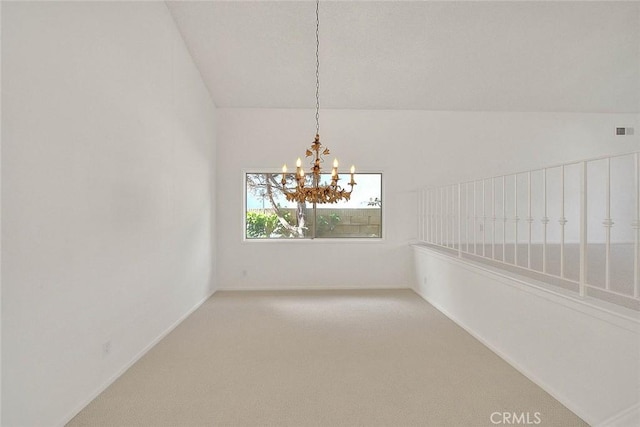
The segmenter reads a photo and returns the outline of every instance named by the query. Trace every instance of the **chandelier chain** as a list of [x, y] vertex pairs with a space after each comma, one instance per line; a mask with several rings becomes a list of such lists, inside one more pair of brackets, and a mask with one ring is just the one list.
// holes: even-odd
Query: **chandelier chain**
[[[314, 213], [318, 203], [336, 203], [343, 200], [349, 201], [354, 187], [356, 183], [354, 179], [355, 169], [352, 165], [350, 172], [350, 178], [347, 182], [348, 190], [341, 185], [337, 159], [334, 160], [329, 183], [322, 183], [321, 177], [323, 173], [321, 165], [324, 161], [324, 156], [330, 155], [330, 150], [320, 143], [319, 128], [319, 89], [320, 85], [319, 80], [319, 0], [316, 0], [316, 125], [316, 134], [314, 140], [309, 149], [305, 151], [305, 156], [310, 159], [311, 166], [310, 171], [311, 178], [309, 181], [302, 165], [302, 161], [299, 157], [296, 162], [295, 181], [295, 188], [287, 188], [288, 179], [292, 179], [287, 173], [286, 163], [282, 169], [281, 183], [283, 192], [289, 202], [296, 202], [300, 204], [308, 202], [313, 204]], [[315, 221], [313, 227], [313, 236], [315, 236]]]
[[316, 134], [319, 134], [319, 0], [316, 0]]

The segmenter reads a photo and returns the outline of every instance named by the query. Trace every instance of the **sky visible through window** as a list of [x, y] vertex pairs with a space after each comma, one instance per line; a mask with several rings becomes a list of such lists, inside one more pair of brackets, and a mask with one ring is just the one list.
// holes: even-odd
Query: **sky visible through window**
[[[357, 184], [354, 189], [351, 198], [348, 202], [340, 202], [340, 208], [362, 208], [373, 207], [368, 205], [369, 201], [375, 199], [381, 199], [381, 174], [377, 173], [367, 174], [366, 173], [360, 174], [355, 173], [354, 178]], [[246, 206], [248, 210], [257, 209], [271, 209], [269, 202], [250, 192], [247, 192]], [[276, 202], [283, 208], [296, 208], [296, 202], [287, 202], [285, 198], [281, 195], [276, 193], [274, 196]], [[317, 204], [318, 209], [327, 208], [335, 208], [336, 204]], [[345, 177], [340, 179], [340, 184], [345, 185], [348, 190], [349, 188], [347, 184], [349, 178], [345, 173]]]

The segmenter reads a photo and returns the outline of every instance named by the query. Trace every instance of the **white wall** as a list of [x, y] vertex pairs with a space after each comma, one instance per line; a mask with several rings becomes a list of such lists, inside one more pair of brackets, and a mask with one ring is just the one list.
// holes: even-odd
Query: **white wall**
[[[2, 239], [0, 238], [0, 425], [2, 418], [2, 368], [2, 306], [3, 305], [2, 298], [2, 261], [1, 263], [2, 253], [1, 249], [2, 245]], [[0, 190], [2, 187], [2, 153], [1, 155], [2, 150], [0, 148]], [[0, 29], [0, 58], [2, 58], [2, 33]], [[0, 236], [2, 235], [2, 211], [0, 208]], [[0, 2], [0, 24], [2, 21], [2, 11], [3, 9], [2, 2]], [[0, 65], [0, 86], [2, 79], [2, 68]], [[0, 117], [2, 117], [2, 102], [0, 102]], [[0, 119], [0, 136], [2, 133], [2, 122]], [[0, 206], [1, 208], [1, 199], [0, 201]], [[0, 137], [0, 143], [1, 141], [1, 135]]]
[[[611, 153], [623, 153], [638, 149], [640, 132], [637, 114], [504, 113], [492, 112], [367, 111], [353, 110], [321, 110], [321, 139], [346, 166], [354, 162], [359, 171], [384, 171], [385, 241], [381, 243], [275, 242], [242, 242], [242, 170], [272, 168], [278, 170], [286, 161], [290, 166], [312, 141], [315, 129], [313, 110], [218, 109], [218, 229], [218, 279], [221, 287], [238, 289], [259, 288], [350, 287], [407, 287], [411, 285], [411, 256], [405, 242], [417, 236], [416, 189], [425, 185], [432, 186], [512, 172]], [[635, 127], [635, 136], [615, 137], [615, 126]], [[311, 260], [321, 260], [321, 267], [311, 266]]]
[[214, 219], [215, 108], [163, 2], [3, 2], [2, 21], [2, 220], [2, 426], [58, 425], [65, 422], [151, 343], [211, 293], [215, 287], [212, 240]]
[[[426, 248], [415, 247], [416, 279], [415, 290], [425, 299], [480, 340], [591, 425], [637, 425], [640, 413], [640, 318], [637, 313], [620, 309], [615, 311], [608, 309], [606, 304], [591, 301], [584, 304], [566, 292], [531, 286], [520, 281], [509, 278], [509, 274], [489, 267], [459, 260]], [[544, 408], [540, 408], [541, 416], [544, 423]], [[614, 419], [620, 423], [605, 423]], [[517, 408], [501, 408], [509, 411]]]

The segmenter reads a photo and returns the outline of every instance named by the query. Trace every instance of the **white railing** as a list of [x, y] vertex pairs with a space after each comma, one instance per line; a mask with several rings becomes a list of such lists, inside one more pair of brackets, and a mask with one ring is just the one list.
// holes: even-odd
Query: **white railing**
[[554, 284], [576, 291], [582, 296], [591, 296], [640, 310], [640, 151], [628, 154], [579, 161], [544, 168], [432, 188], [419, 189], [419, 241], [452, 251], [460, 257], [476, 258], [540, 277]]

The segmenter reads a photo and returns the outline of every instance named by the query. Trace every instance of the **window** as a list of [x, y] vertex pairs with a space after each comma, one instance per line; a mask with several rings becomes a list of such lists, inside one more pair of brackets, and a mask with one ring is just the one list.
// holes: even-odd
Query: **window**
[[[251, 172], [245, 174], [245, 239], [252, 240], [330, 238], [365, 238], [380, 239], [382, 235], [382, 173], [359, 173], [354, 175], [356, 185], [350, 200], [331, 204], [317, 204], [314, 209], [313, 204], [307, 203], [288, 202], [283, 194], [281, 179], [282, 173]], [[321, 181], [326, 182], [331, 179], [329, 174], [323, 174]]]

